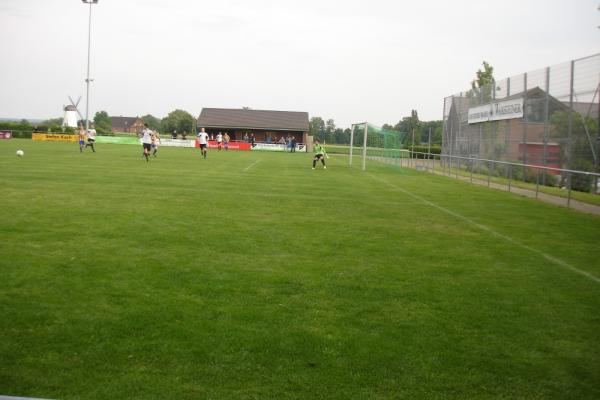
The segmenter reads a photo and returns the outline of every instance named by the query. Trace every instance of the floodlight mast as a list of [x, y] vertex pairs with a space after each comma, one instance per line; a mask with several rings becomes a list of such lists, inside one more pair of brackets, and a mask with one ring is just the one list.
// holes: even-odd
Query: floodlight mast
[[88, 49], [87, 64], [86, 87], [86, 116], [85, 121], [86, 131], [89, 130], [89, 96], [90, 72], [90, 59], [91, 37], [91, 24], [92, 8], [92, 4], [97, 4], [99, 0], [81, 0], [85, 4], [89, 4], [89, 14], [88, 37]]

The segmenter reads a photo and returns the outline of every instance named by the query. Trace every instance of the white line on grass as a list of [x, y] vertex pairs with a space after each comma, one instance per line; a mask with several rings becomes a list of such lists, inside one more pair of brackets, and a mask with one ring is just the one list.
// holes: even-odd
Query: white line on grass
[[256, 161], [249, 165], [245, 168], [243, 170], [244, 172], [247, 171], [255, 165], [259, 163], [262, 160], [256, 160]]
[[600, 283], [600, 278], [577, 268], [564, 261], [554, 257], [544, 252], [524, 244], [508, 236], [498, 232], [487, 226], [478, 223], [466, 217], [421, 197], [402, 188], [390, 182], [370, 174], [367, 174], [372, 178], [393, 188], [411, 197], [436, 209], [470, 224], [492, 235], [505, 240], [521, 248], [537, 254], [549, 261], [586, 277], [596, 282]]

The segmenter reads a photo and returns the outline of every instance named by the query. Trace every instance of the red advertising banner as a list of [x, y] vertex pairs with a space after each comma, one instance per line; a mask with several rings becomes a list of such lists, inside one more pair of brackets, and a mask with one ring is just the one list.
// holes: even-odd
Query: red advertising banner
[[11, 131], [0, 131], [0, 139], [10, 139], [12, 138], [12, 134]]
[[[230, 141], [228, 147], [229, 150], [238, 150], [247, 151], [251, 150], [251, 146], [250, 143], [245, 142], [241, 141]], [[208, 143], [208, 148], [213, 149], [219, 148], [218, 147], [217, 142], [213, 140], [209, 140]], [[195, 143], [195, 147], [198, 148], [200, 147], [199, 141], [196, 139]], [[222, 148], [224, 148], [224, 144], [223, 143]]]

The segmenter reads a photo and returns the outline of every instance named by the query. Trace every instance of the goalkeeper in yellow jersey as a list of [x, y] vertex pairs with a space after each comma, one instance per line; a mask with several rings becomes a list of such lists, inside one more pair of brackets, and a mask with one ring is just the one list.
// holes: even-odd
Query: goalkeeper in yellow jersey
[[316, 165], [319, 160], [321, 160], [324, 169], [327, 169], [325, 161], [325, 158], [329, 158], [325, 150], [320, 143], [319, 139], [315, 139], [314, 147], [313, 150], [314, 154], [313, 165], [312, 169], [315, 169]]

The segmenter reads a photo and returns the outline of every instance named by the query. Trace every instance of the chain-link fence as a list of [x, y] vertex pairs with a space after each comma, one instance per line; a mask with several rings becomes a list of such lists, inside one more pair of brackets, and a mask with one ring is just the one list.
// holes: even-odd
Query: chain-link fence
[[[500, 80], [480, 88], [473, 88], [444, 99], [444, 122], [442, 154], [448, 162], [453, 162], [454, 156], [517, 163], [528, 166], [547, 167], [556, 169], [543, 169], [542, 184], [550, 186], [566, 186], [567, 176], [558, 170], [562, 169], [592, 172], [599, 172], [600, 134], [600, 53], [591, 56]], [[598, 180], [589, 177], [568, 183], [574, 190], [598, 192]], [[525, 181], [535, 181], [538, 173], [533, 169], [524, 168], [520, 178]]]

